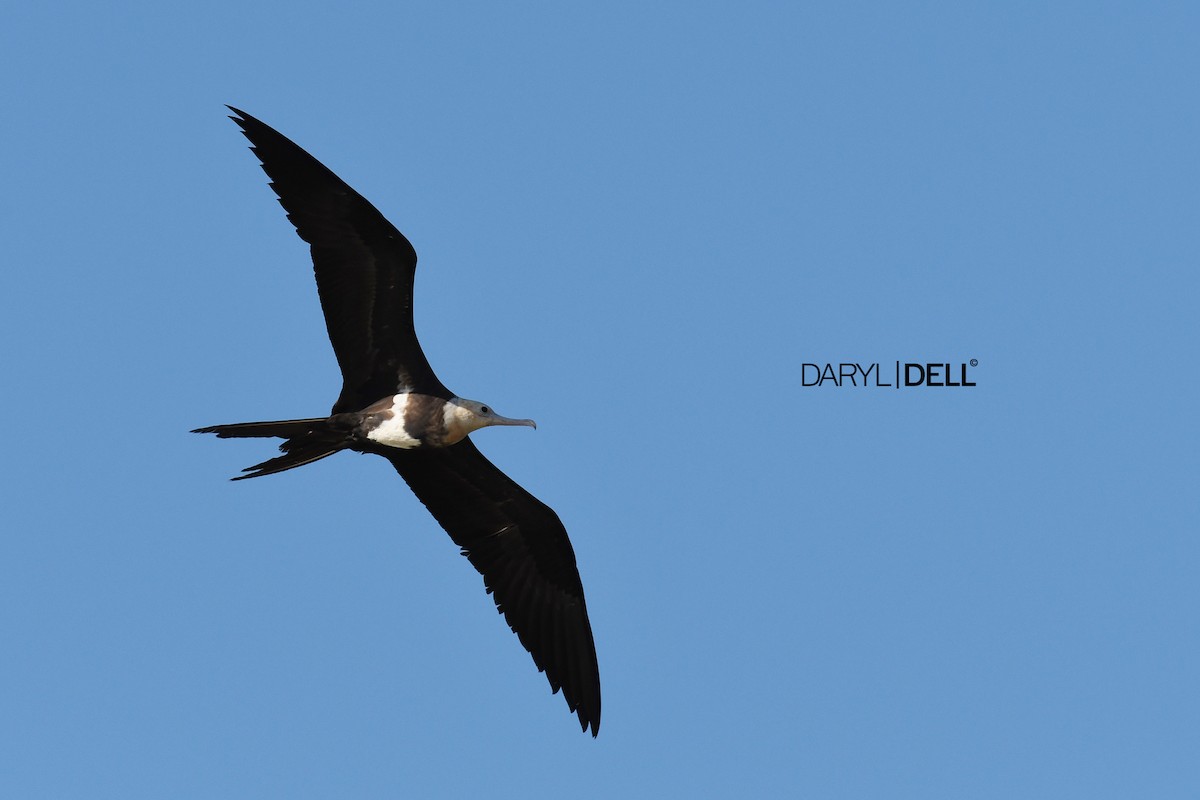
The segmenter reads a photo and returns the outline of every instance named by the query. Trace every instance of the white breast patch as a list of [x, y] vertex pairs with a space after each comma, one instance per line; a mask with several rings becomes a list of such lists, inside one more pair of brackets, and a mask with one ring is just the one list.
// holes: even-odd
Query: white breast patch
[[408, 435], [405, 429], [405, 412], [410, 396], [407, 392], [394, 395], [391, 410], [392, 416], [367, 433], [367, 438], [386, 446], [407, 449], [411, 449], [420, 445], [420, 441]]

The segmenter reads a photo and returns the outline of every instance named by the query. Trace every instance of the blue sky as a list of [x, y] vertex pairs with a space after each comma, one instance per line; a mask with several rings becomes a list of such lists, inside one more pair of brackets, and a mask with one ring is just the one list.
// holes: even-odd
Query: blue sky
[[[22, 798], [580, 797], [1059, 798], [1196, 797], [1200, 665], [1196, 337], [1200, 12], [1186, 3], [783, 4], [228, 3], [25, 6], [8, 11], [0, 38], [5, 266], [0, 304], [6, 431], [0, 528], [0, 790]], [[584, 736], [496, 614], [479, 578], [384, 461], [348, 453], [281, 476], [231, 485], [226, 479], [274, 448], [189, 435], [197, 425], [325, 414], [340, 388], [306, 257], [222, 103], [236, 104], [294, 138], [376, 204], [418, 248], [417, 326], [430, 359], [447, 385], [540, 427], [481, 431], [475, 442], [516, 479], [559, 511], [575, 544], [597, 641], [605, 696], [600, 739]], [[976, 388], [803, 387], [802, 363], [969, 362]]]

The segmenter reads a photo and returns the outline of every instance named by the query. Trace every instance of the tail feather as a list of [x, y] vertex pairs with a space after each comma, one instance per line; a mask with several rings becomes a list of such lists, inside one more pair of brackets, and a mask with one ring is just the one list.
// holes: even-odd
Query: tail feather
[[241, 423], [211, 426], [195, 429], [192, 433], [214, 433], [220, 438], [293, 438], [327, 426], [328, 418], [307, 419]]
[[244, 474], [231, 479], [242, 480], [281, 472], [312, 463], [347, 448], [351, 444], [347, 431], [332, 427], [328, 418], [310, 419], [244, 423], [210, 426], [194, 430], [195, 433], [214, 433], [220, 438], [255, 438], [278, 437], [287, 439], [280, 445], [281, 455], [242, 470]]
[[289, 448], [290, 441], [281, 445], [281, 449], [286, 450], [284, 454], [250, 467], [245, 468], [241, 471], [246, 474], [236, 476], [230, 479], [236, 481], [278, 473], [308, 464], [330, 456], [344, 448], [344, 444], [313, 444], [298, 448]]

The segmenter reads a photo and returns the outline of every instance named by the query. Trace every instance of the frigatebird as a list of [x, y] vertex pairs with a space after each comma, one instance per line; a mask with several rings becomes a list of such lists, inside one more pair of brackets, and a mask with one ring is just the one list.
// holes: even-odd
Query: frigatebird
[[558, 515], [493, 465], [472, 442], [467, 434], [487, 426], [536, 426], [532, 420], [502, 417], [485, 404], [456, 396], [436, 377], [416, 337], [413, 316], [413, 289], [417, 255], [407, 238], [363, 197], [295, 143], [251, 115], [229, 106], [299, 236], [309, 244], [328, 334], [344, 381], [329, 417], [219, 425], [194, 430], [223, 438], [282, 437], [281, 455], [245, 469], [235, 481], [278, 473], [348, 450], [386, 457], [480, 574], [499, 611], [557, 694], [559, 689], [584, 730], [597, 736], [601, 711], [599, 675], [594, 643], [574, 551]]

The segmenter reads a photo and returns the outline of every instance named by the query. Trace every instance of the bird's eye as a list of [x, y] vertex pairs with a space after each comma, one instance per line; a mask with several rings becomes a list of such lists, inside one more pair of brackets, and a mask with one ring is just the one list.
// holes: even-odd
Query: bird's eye
[[486, 414], [490, 413], [490, 409], [485, 405], [481, 407], [481, 412], [485, 414]]

